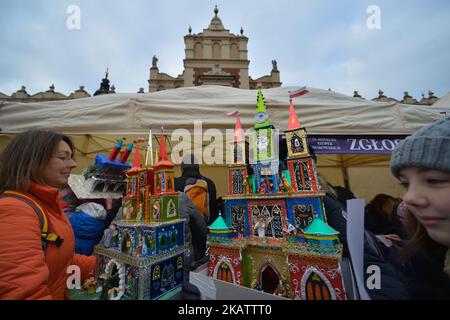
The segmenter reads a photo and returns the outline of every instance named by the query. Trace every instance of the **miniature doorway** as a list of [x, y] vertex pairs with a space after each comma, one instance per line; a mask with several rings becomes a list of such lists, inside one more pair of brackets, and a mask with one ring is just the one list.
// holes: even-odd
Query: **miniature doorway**
[[332, 298], [329, 289], [327, 285], [320, 276], [313, 272], [312, 272], [308, 278], [306, 282], [306, 299], [309, 300], [332, 300]]
[[263, 291], [268, 293], [273, 294], [277, 288], [280, 279], [279, 274], [270, 264], [268, 264], [260, 270], [263, 270], [260, 274], [261, 283], [262, 289]]
[[233, 274], [233, 273], [229, 265], [226, 261], [222, 261], [220, 264], [219, 268], [217, 270], [217, 279], [220, 280], [225, 281], [230, 283], [234, 283]]

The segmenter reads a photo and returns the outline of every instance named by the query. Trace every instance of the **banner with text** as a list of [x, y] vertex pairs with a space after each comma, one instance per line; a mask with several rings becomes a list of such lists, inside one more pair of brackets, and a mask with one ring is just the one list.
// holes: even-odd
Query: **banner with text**
[[330, 136], [320, 136], [308, 135], [308, 144], [314, 149], [315, 153], [320, 154], [391, 154], [397, 144], [407, 136]]

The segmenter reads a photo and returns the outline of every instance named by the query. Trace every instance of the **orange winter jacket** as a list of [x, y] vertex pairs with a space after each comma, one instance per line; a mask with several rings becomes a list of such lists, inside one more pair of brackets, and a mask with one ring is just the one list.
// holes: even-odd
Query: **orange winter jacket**
[[41, 229], [38, 217], [32, 207], [20, 200], [12, 198], [0, 198], [0, 299], [64, 299], [67, 288], [67, 278], [75, 273], [67, 273], [67, 268], [72, 265], [79, 265], [81, 272], [82, 282], [95, 268], [96, 260], [94, 256], [82, 256], [74, 253], [74, 236], [70, 222], [63, 212], [59, 200], [58, 189], [33, 183], [27, 191], [42, 207], [46, 213], [50, 231], [58, 235], [64, 240], [61, 246], [57, 247], [54, 243], [49, 243], [47, 248], [43, 250], [41, 240]]

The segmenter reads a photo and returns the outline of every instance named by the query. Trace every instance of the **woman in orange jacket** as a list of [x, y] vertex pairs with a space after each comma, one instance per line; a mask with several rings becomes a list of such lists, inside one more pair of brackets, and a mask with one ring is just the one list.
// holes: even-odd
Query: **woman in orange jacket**
[[79, 274], [81, 282], [94, 270], [96, 262], [95, 256], [88, 257], [74, 254], [74, 235], [69, 220], [63, 213], [59, 197], [59, 188], [66, 184], [71, 171], [76, 165], [73, 156], [73, 144], [67, 136], [50, 131], [32, 130], [17, 135], [9, 144], [0, 157], [0, 299], [65, 299], [65, 293], [71, 284], [76, 283], [76, 278]]

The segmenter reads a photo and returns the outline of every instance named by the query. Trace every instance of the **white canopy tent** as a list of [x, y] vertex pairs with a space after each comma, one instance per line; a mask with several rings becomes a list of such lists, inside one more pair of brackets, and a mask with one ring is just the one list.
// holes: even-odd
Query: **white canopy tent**
[[[160, 127], [164, 126], [169, 151], [178, 141], [170, 141], [169, 135], [176, 129], [186, 129], [193, 134], [195, 126], [201, 129], [204, 135], [207, 129], [217, 129], [223, 132], [234, 127], [235, 120], [224, 115], [238, 109], [244, 131], [254, 125], [256, 98], [256, 90], [246, 90], [220, 86], [201, 86], [176, 89], [144, 94], [113, 94], [81, 99], [38, 103], [24, 103], [0, 102], [0, 150], [4, 147], [14, 134], [25, 130], [38, 128], [55, 130], [71, 135], [75, 141], [79, 166], [77, 171], [91, 163], [96, 153], [108, 153], [117, 137], [127, 137], [128, 143], [139, 137], [147, 138], [150, 127], [155, 135], [160, 133]], [[441, 117], [443, 112], [450, 114], [450, 105], [432, 106], [406, 105], [398, 103], [388, 103], [374, 102], [320, 89], [308, 88], [309, 94], [294, 99], [296, 112], [302, 125], [307, 128], [309, 135], [322, 136], [356, 136], [360, 135], [383, 136], [408, 135], [425, 125]], [[348, 174], [351, 188], [357, 196], [364, 197], [369, 201], [376, 193], [401, 194], [398, 185], [390, 175], [388, 168], [389, 155], [338, 154], [340, 155], [318, 155], [318, 170], [333, 184], [344, 185], [344, 175]], [[262, 90], [272, 124], [281, 131], [286, 130], [289, 116], [289, 90], [293, 91], [299, 87], [283, 87]], [[214, 179], [218, 187], [218, 194], [226, 195], [226, 164], [215, 164], [211, 166], [202, 166], [202, 173]], [[196, 140], [192, 137], [194, 148], [205, 147], [210, 143], [210, 139]]]

